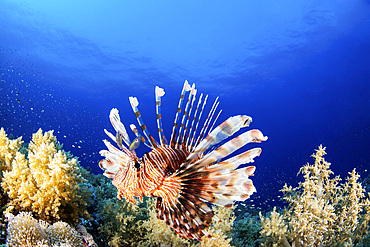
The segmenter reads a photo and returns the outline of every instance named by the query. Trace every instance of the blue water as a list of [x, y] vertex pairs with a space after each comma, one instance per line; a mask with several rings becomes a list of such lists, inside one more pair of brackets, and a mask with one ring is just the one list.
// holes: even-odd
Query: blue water
[[0, 126], [15, 137], [22, 136], [27, 142], [38, 129], [52, 130], [66, 150], [79, 157], [82, 165], [90, 168], [96, 173], [101, 173], [98, 163], [101, 158], [98, 152], [105, 148], [102, 139], [106, 138], [103, 128], [113, 131], [108, 118], [110, 108], [117, 107], [126, 126], [136, 121], [128, 100], [128, 96], [138, 96], [142, 115], [152, 134], [156, 131], [154, 88], [157, 84], [165, 89], [162, 112], [166, 137], [169, 138], [180, 92], [185, 79], [196, 84], [199, 92], [208, 93], [211, 102], [219, 95], [223, 111], [217, 124], [238, 113], [253, 116], [252, 128], [258, 128], [270, 139], [259, 145], [264, 150], [255, 163], [257, 169], [253, 180], [258, 192], [254, 197], [253, 205], [274, 206], [284, 183], [295, 185], [303, 178], [295, 176], [300, 167], [313, 160], [310, 156], [320, 143], [327, 147], [327, 159], [336, 175], [344, 176], [355, 167], [362, 177], [368, 176], [370, 159], [370, 1], [350, 0], [324, 1], [238, 1], [93, 1], [16, 1], [0, 0]]

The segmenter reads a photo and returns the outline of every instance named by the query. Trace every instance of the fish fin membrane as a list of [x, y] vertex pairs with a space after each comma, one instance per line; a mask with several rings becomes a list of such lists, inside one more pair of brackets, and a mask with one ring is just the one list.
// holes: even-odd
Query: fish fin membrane
[[180, 189], [178, 196], [173, 200], [169, 200], [165, 197], [157, 197], [156, 212], [158, 218], [163, 221], [169, 226], [174, 229], [176, 233], [186, 239], [192, 239], [196, 240], [201, 241], [202, 236], [206, 236], [211, 237], [207, 230], [211, 222], [214, 215], [212, 211], [206, 203], [200, 200], [195, 196], [191, 194], [185, 193]]
[[249, 166], [237, 169], [240, 165], [254, 162], [254, 158], [260, 155], [262, 149], [258, 148], [254, 148], [242, 153], [223, 160], [235, 151], [250, 142], [260, 142], [268, 139], [258, 130], [250, 130], [234, 138], [203, 156], [203, 154], [206, 150], [228, 138], [243, 127], [247, 127], [252, 120], [250, 117], [240, 115], [230, 118], [216, 128], [204, 139], [199, 144], [180, 167], [178, 171], [173, 174], [164, 180], [171, 178], [176, 184], [178, 193], [174, 200], [169, 200], [161, 195], [157, 202], [157, 217], [165, 222], [175, 230], [177, 234], [189, 239], [201, 240], [202, 236], [206, 236], [211, 237], [207, 231], [208, 228], [214, 215], [207, 203], [211, 203], [217, 205], [227, 207], [231, 207], [235, 201], [243, 201], [253, 194], [256, 190], [251, 179], [255, 170], [255, 166]]
[[220, 206], [231, 207], [234, 201], [243, 201], [253, 194], [256, 190], [250, 178], [256, 169], [253, 165], [235, 170], [241, 163], [248, 163], [253, 162], [253, 158], [259, 156], [261, 152], [261, 148], [254, 148], [215, 165], [206, 167], [190, 173], [185, 172], [180, 175], [175, 173], [165, 179], [159, 190], [155, 195], [158, 196], [156, 210], [158, 218], [165, 221], [167, 225], [173, 228], [177, 234], [187, 239], [201, 240], [202, 236], [206, 236], [211, 237], [207, 230], [214, 216], [213, 213], [207, 204], [207, 202]]

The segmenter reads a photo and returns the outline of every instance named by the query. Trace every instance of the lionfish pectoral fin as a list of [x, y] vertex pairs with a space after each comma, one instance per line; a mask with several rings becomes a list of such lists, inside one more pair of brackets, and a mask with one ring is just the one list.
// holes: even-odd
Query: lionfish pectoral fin
[[211, 222], [213, 215], [213, 213], [206, 203], [205, 203], [198, 198], [192, 195], [187, 193], [187, 189], [181, 185], [181, 181], [175, 176], [171, 175], [165, 179], [160, 187], [152, 194], [157, 197], [156, 209], [157, 213], [157, 218], [164, 220], [167, 225], [171, 227], [181, 236], [187, 239], [201, 240], [202, 236], [210, 236], [207, 230]]
[[[166, 205], [165, 200], [160, 204], [158, 218], [167, 220], [167, 224], [171, 226], [184, 237], [200, 240], [203, 235], [207, 235], [206, 230], [214, 216], [206, 203], [211, 203], [220, 206], [231, 207], [235, 201], [243, 201], [256, 191], [252, 181], [249, 177], [253, 175], [255, 168], [253, 165], [238, 169], [239, 165], [253, 162], [255, 157], [259, 156], [261, 152], [261, 148], [255, 148], [225, 160], [221, 160], [228, 156], [246, 144], [252, 142], [260, 142], [268, 139], [258, 130], [250, 130], [230, 140], [204, 156], [204, 152], [213, 146], [221, 142], [231, 136], [240, 129], [249, 125], [253, 119], [244, 115], [238, 115], [230, 118], [216, 128], [204, 139], [203, 139], [176, 172], [171, 176], [179, 182], [178, 186], [181, 191], [174, 203]], [[186, 230], [181, 231], [169, 219], [178, 217], [179, 213], [184, 221], [182, 223]]]
[[119, 167], [110, 161], [105, 159], [104, 159], [99, 162], [99, 167], [104, 170], [104, 174], [103, 175], [111, 179], [113, 179], [118, 171], [119, 169]]
[[241, 128], [248, 127], [252, 120], [252, 118], [248, 116], [244, 115], [238, 115], [229, 118], [213, 130], [202, 140], [199, 143], [194, 150], [189, 156], [186, 161], [182, 166], [186, 166], [182, 168], [184, 168], [201, 155], [208, 149], [213, 146], [221, 142], [227, 138], [231, 136], [236, 132], [240, 130]]
[[[116, 108], [114, 108], [110, 111], [110, 115], [109, 117], [112, 124], [117, 133], [119, 132], [124, 142], [128, 145], [129, 145], [130, 141], [126, 130], [123, 124], [120, 119], [120, 117]], [[122, 139], [120, 142], [122, 143]]]

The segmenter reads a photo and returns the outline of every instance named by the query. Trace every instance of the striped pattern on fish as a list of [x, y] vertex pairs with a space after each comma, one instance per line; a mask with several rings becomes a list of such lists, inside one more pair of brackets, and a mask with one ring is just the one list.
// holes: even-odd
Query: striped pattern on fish
[[[196, 92], [195, 85], [190, 86], [186, 80], [181, 93], [169, 143], [167, 143], [162, 126], [161, 98], [165, 93], [162, 88], [156, 87], [155, 92], [157, 120], [159, 143], [155, 140], [146, 127], [138, 107], [139, 103], [136, 97], [130, 97], [129, 100], [143, 134], [143, 137], [135, 125], [131, 123], [130, 128], [137, 137], [131, 143], [127, 132], [121, 121], [117, 108], [110, 111], [110, 120], [116, 132], [116, 136], [104, 130], [109, 137], [118, 145], [119, 149], [106, 140], [104, 142], [108, 150], [103, 150], [99, 153], [106, 158], [98, 163], [107, 177], [113, 179], [112, 183], [118, 190], [117, 195], [120, 199], [124, 198], [131, 203], [136, 203], [136, 198], [142, 201], [143, 196], [157, 197], [156, 210], [158, 218], [165, 221], [167, 225], [173, 228], [177, 234], [187, 239], [201, 240], [202, 236], [210, 236], [207, 229], [211, 223], [212, 219], [217, 220], [207, 203], [211, 203], [220, 206], [230, 207], [236, 201], [243, 201], [253, 194], [256, 190], [251, 179], [255, 170], [255, 166], [249, 166], [237, 169], [240, 165], [254, 162], [254, 158], [260, 155], [262, 149], [254, 148], [232, 157], [233, 152], [252, 142], [260, 142], [268, 139], [258, 130], [252, 129], [239, 135], [217, 147], [216, 145], [229, 138], [242, 128], [248, 127], [252, 121], [251, 117], [244, 115], [230, 117], [217, 127], [212, 129], [222, 111], [216, 113], [219, 102], [217, 96], [199, 132], [198, 128], [208, 96], [201, 94], [196, 104]], [[152, 150], [140, 158], [136, 155], [135, 150], [142, 142]], [[187, 93], [187, 104], [183, 105]]]

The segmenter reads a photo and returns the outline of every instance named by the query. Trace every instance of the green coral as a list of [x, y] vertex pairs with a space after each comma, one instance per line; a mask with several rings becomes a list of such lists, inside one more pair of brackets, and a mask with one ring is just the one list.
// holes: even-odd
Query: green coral
[[138, 205], [130, 203], [123, 199], [119, 200], [116, 196], [117, 190], [107, 178], [100, 175], [90, 177], [93, 185], [95, 185], [95, 190], [94, 194], [97, 201], [97, 213], [100, 219], [100, 226], [98, 227], [99, 233], [99, 238], [103, 240], [103, 246], [137, 246], [140, 240], [143, 238], [144, 234], [140, 227], [142, 221], [148, 218], [147, 214], [146, 203], [143, 203]]
[[244, 217], [235, 221], [233, 226], [234, 232], [232, 243], [234, 245], [238, 247], [260, 246], [260, 237], [261, 224], [257, 217], [249, 214], [248, 217]]
[[285, 185], [282, 191], [285, 195], [284, 198], [289, 204], [284, 215], [281, 215], [274, 210], [271, 214], [270, 218], [265, 218], [261, 217], [262, 227], [261, 233], [264, 239], [265, 246], [311, 246], [351, 246], [363, 244], [365, 237], [369, 234], [370, 212], [370, 203], [369, 196], [366, 197], [364, 189], [359, 181], [359, 176], [354, 169], [349, 175], [344, 184], [340, 184], [340, 177], [329, 177], [334, 173], [329, 169], [330, 165], [323, 157], [326, 153], [324, 148], [320, 145], [318, 150], [312, 155], [316, 162], [312, 165], [307, 164], [298, 171], [303, 174], [305, 180], [299, 184], [297, 188]]
[[53, 222], [60, 219], [67, 222], [77, 221], [79, 217], [89, 217], [86, 208], [90, 202], [91, 191], [87, 186], [83, 177], [84, 170], [79, 164], [78, 160], [69, 153], [65, 152], [57, 141], [52, 131], [43, 133], [41, 129], [33, 135], [32, 140], [29, 145], [26, 155], [21, 152], [21, 143], [20, 139], [14, 140], [7, 140], [5, 132], [1, 128], [0, 135], [0, 141], [7, 144], [7, 148], [3, 148], [1, 151], [3, 174], [1, 185], [3, 189], [10, 201], [7, 205], [7, 212], [14, 212], [27, 211], [34, 212], [37, 218]]

